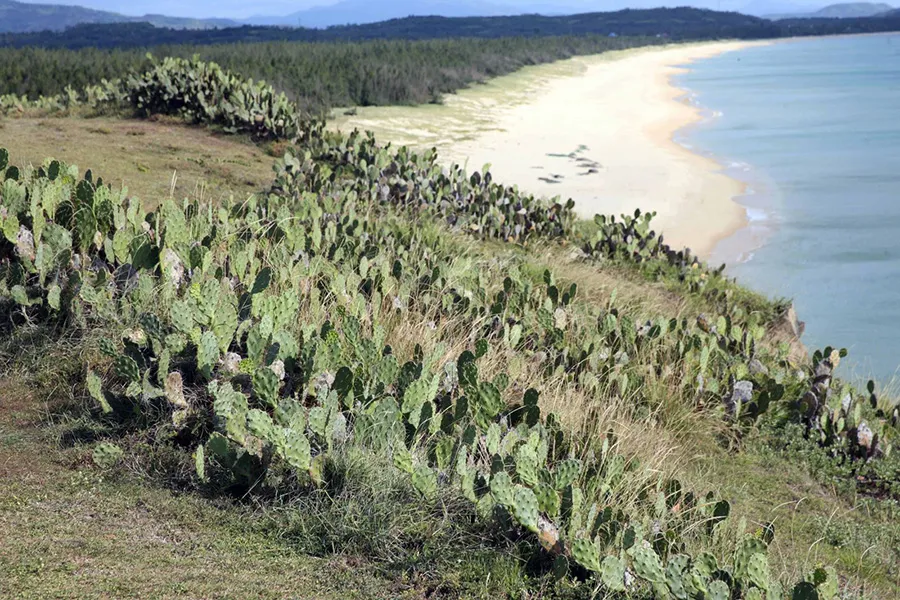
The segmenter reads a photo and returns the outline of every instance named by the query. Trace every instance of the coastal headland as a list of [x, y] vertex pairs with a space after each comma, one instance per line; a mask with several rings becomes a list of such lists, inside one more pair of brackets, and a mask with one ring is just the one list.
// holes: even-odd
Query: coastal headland
[[688, 247], [701, 257], [708, 257], [717, 243], [746, 225], [745, 209], [732, 200], [744, 192], [744, 184], [720, 172], [722, 167], [712, 159], [693, 152], [672, 140], [677, 131], [704, 119], [701, 112], [671, 80], [690, 62], [762, 43], [729, 41], [665, 46], [613, 52], [529, 68], [446, 97], [442, 104], [413, 107], [375, 107], [336, 112], [331, 126], [345, 131], [355, 127], [374, 131], [378, 139], [420, 148], [435, 147], [444, 161], [465, 164], [472, 171], [488, 164], [496, 179], [537, 195], [574, 199], [577, 212], [582, 215], [632, 213], [635, 208], [657, 212], [656, 227], [674, 247]]

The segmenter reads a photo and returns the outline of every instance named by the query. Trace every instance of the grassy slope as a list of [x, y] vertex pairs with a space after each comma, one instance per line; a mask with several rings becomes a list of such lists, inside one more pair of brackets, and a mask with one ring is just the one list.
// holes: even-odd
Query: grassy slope
[[[265, 519], [236, 506], [217, 507], [191, 495], [175, 495], [158, 484], [126, 474], [106, 480], [90, 465], [88, 444], [60, 444], [58, 418], [23, 387], [23, 377], [7, 373], [0, 391], [0, 474], [10, 482], [0, 492], [0, 570], [12, 574], [1, 594], [16, 597], [65, 597], [90, 593], [100, 597], [394, 597], [422, 592], [399, 581], [379, 579], [364, 560], [316, 559], [298, 553], [295, 546], [266, 531]], [[728, 453], [712, 441], [718, 424], [689, 414], [667, 423], [681, 477], [702, 489], [720, 489], [750, 525], [775, 520], [779, 531], [772, 562], [784, 574], [796, 575], [815, 564], [835, 564], [853, 588], [863, 588], [869, 597], [892, 599], [900, 588], [897, 566], [900, 528], [881, 512], [868, 513], [857, 503], [815, 482], [801, 467], [750, 439], [741, 455]], [[0, 120], [0, 145], [10, 148], [16, 162], [37, 162], [49, 154], [91, 165], [95, 170], [126, 175], [126, 183], [142, 197], [159, 197], [159, 191], [168, 192], [171, 165], [178, 164], [182, 195], [194, 192], [191, 180], [205, 179], [221, 193], [243, 194], [265, 182], [270, 159], [254, 148], [191, 129], [142, 122], [71, 118]], [[618, 304], [651, 314], [692, 316], [705, 309], [701, 304], [622, 270], [590, 268], [565, 261], [559, 250], [534, 248], [527, 257], [536, 270], [552, 265], [561, 278], [578, 282], [580, 291], [592, 303], [605, 304], [615, 292]], [[53, 135], [78, 135], [78, 147], [54, 146]], [[444, 587], [447, 594], [468, 596], [472, 589], [452, 584]], [[147, 131], [141, 144], [130, 141], [135, 130]], [[34, 427], [39, 419], [50, 427]], [[482, 251], [500, 250], [487, 245]]]
[[93, 170], [99, 175], [108, 174], [123, 178], [131, 193], [145, 199], [165, 197], [171, 193], [174, 178], [176, 197], [198, 195], [213, 200], [232, 194], [241, 197], [265, 187], [272, 179], [272, 159], [254, 147], [222, 136], [210, 135], [202, 130], [176, 126], [162, 121], [156, 122], [100, 118], [86, 119], [32, 118], [0, 119], [0, 138], [13, 154], [12, 158], [18, 163], [39, 165], [49, 156]]
[[364, 563], [337, 558], [317, 558], [299, 554], [273, 537], [262, 533], [258, 516], [242, 508], [214, 506], [203, 499], [188, 495], [175, 495], [166, 489], [121, 477], [106, 478], [93, 469], [85, 445], [61, 445], [54, 437], [61, 427], [47, 425], [45, 407], [22, 383], [8, 377], [0, 382], [0, 488], [0, 597], [9, 598], [311, 598], [402, 598], [403, 590], [380, 578]]

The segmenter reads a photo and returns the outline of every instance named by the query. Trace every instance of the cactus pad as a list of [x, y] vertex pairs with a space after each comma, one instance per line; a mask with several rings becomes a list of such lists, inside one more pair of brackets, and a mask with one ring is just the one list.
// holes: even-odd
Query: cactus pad
[[596, 545], [590, 540], [582, 538], [574, 541], [571, 547], [571, 555], [574, 560], [583, 567], [591, 571], [602, 573], [601, 554]]
[[633, 561], [634, 570], [637, 576], [651, 583], [661, 583], [665, 581], [665, 575], [662, 564], [659, 557], [653, 549], [641, 545], [637, 545], [630, 551]]
[[102, 442], [95, 447], [92, 453], [93, 462], [99, 467], [103, 469], [108, 469], [114, 467], [121, 459], [123, 455], [123, 450], [114, 444], [106, 442]]

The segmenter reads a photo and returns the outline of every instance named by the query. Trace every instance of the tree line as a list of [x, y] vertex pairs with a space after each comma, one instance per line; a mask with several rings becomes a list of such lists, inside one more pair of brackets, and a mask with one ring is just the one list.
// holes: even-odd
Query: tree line
[[556, 17], [532, 16], [463, 18], [414, 17], [358, 26], [333, 27], [323, 30], [269, 27], [244, 27], [195, 31], [157, 28], [145, 23], [123, 23], [79, 26], [60, 32], [0, 35], [0, 94], [14, 94], [31, 98], [60, 94], [68, 85], [75, 89], [148, 69], [152, 56], [196, 57], [217, 63], [245, 77], [266, 80], [309, 112], [322, 113], [334, 107], [438, 102], [442, 96], [484, 79], [509, 73], [522, 67], [583, 55], [671, 41], [733, 38], [760, 39], [802, 35], [820, 35], [900, 30], [900, 17], [849, 19], [799, 19], [774, 21], [738, 14], [688, 8], [635, 10]]
[[[334, 107], [409, 104], [437, 102], [443, 94], [450, 93], [479, 81], [509, 73], [523, 67], [571, 57], [665, 42], [663, 38], [588, 36], [410, 41], [402, 40], [384, 40], [355, 43], [308, 43], [284, 42], [222, 44], [206, 46], [172, 45], [151, 48], [152, 56], [197, 57], [220, 65], [247, 78], [263, 79], [285, 93], [307, 112], [322, 113]], [[0, 52], [0, 94], [24, 95], [33, 98], [61, 93], [68, 86], [77, 89], [148, 68], [154, 59], [147, 55], [147, 49], [82, 49], [2, 48]]]

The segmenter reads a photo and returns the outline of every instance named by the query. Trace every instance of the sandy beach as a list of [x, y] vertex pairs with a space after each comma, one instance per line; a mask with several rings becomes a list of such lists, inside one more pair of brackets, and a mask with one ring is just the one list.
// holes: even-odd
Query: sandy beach
[[471, 171], [489, 163], [494, 178], [536, 195], [574, 199], [579, 215], [632, 213], [635, 208], [659, 213], [654, 225], [672, 245], [689, 247], [700, 256], [708, 257], [715, 245], [747, 224], [745, 210], [732, 199], [743, 193], [743, 184], [721, 173], [716, 161], [694, 153], [672, 140], [675, 132], [704, 118], [670, 79], [691, 61], [754, 45], [759, 42], [716, 42], [611, 52], [526, 69], [447, 97], [443, 105], [360, 109], [355, 116], [338, 115], [331, 126], [346, 130], [355, 127], [374, 131], [379, 140], [421, 147], [436, 147], [444, 161], [466, 164]]

